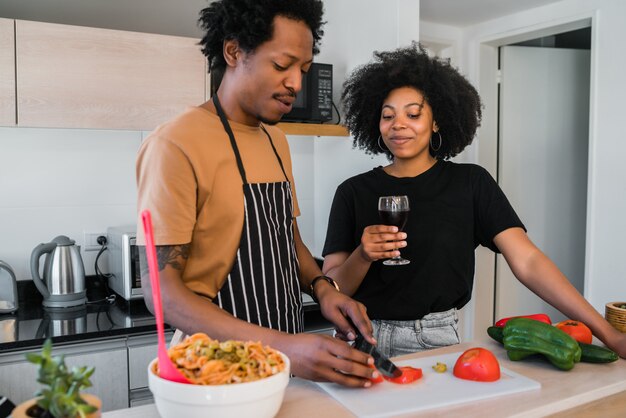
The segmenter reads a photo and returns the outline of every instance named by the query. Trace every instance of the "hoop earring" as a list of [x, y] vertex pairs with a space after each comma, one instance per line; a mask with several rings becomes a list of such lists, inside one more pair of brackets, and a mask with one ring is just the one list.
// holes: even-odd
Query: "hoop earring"
[[381, 144], [381, 136], [380, 134], [377, 141], [378, 145], [378, 147], [382, 150], [380, 151], [387, 152], [389, 151], [388, 148], [383, 147]]
[[439, 142], [437, 147], [435, 149], [435, 146], [433, 144], [433, 136], [431, 136], [430, 141], [430, 145], [431, 149], [435, 152], [439, 151], [442, 145], [442, 137], [439, 131], [435, 132], [436, 133], [437, 133], [439, 137]]

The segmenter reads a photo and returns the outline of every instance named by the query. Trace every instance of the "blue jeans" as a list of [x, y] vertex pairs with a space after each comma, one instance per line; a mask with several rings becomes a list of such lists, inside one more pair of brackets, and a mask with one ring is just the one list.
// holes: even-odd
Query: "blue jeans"
[[456, 308], [445, 312], [431, 313], [418, 320], [372, 320], [374, 335], [378, 342], [377, 346], [380, 352], [389, 357], [393, 357], [460, 343], [458, 328], [458, 317]]

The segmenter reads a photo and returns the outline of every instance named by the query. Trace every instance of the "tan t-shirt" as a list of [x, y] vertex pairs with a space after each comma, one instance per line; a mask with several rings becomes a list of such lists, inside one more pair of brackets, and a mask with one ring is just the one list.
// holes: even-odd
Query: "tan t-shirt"
[[[222, 286], [232, 267], [241, 236], [244, 214], [244, 201], [241, 178], [230, 141], [217, 115], [199, 107], [194, 107], [159, 127], [146, 138], [139, 151], [136, 167], [138, 191], [138, 220], [137, 242], [141, 245], [145, 244], [140, 213], [148, 208], [151, 212], [156, 245], [171, 245], [191, 243], [191, 251], [183, 276], [184, 283], [196, 293], [213, 299]], [[230, 121], [249, 183], [260, 183], [285, 181], [285, 177], [266, 135], [260, 127], [252, 127]], [[281, 159], [294, 193], [294, 217], [300, 214], [295, 194], [289, 146], [284, 133], [275, 127], [265, 126]]]

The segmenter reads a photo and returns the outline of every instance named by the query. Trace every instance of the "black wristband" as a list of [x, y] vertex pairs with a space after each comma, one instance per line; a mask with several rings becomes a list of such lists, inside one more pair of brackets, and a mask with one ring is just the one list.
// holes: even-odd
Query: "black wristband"
[[317, 281], [320, 280], [324, 280], [328, 282], [330, 284], [340, 293], [340, 289], [337, 283], [331, 278], [327, 276], [323, 275], [315, 277], [311, 282], [310, 285], [310, 294], [315, 303], [319, 303], [319, 302], [315, 294], [314, 287]]

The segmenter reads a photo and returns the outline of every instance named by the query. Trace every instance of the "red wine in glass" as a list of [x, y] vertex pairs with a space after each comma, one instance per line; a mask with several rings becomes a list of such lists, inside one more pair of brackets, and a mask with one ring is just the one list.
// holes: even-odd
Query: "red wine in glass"
[[[385, 225], [392, 225], [398, 227], [398, 231], [402, 231], [405, 226], [408, 219], [409, 211], [409, 201], [407, 196], [384, 196], [379, 198], [378, 209], [381, 222]], [[384, 261], [383, 265], [405, 265], [410, 263], [410, 261], [398, 256]]]
[[379, 215], [381, 220], [384, 225], [392, 225], [398, 227], [398, 231], [402, 231], [408, 219], [409, 210], [399, 211], [379, 210]]

